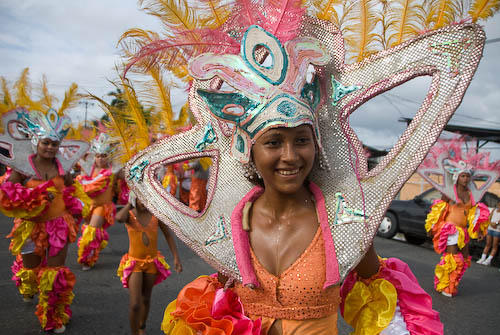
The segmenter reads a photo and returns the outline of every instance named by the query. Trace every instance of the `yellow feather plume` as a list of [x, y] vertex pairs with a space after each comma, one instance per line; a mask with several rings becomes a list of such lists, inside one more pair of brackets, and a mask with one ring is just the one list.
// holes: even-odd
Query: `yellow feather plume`
[[4, 77], [0, 77], [0, 79], [2, 83], [2, 92], [1, 101], [2, 99], [0, 106], [6, 106], [10, 108], [14, 107], [14, 102], [10, 93], [9, 90], [7, 82]]
[[60, 116], [64, 115], [64, 114], [66, 110], [74, 107], [77, 105], [78, 101], [81, 97], [78, 93], [78, 86], [76, 83], [72, 83], [68, 90], [65, 93], [65, 97], [59, 109], [58, 110], [58, 115]]
[[44, 108], [48, 110], [48, 109], [52, 108], [54, 100], [56, 100], [54, 96], [50, 94], [47, 84], [47, 79], [45, 75], [43, 75], [42, 80], [42, 84], [41, 89], [42, 93], [42, 97], [40, 101]]
[[381, 20], [381, 14], [378, 0], [359, 0], [361, 1], [352, 2], [347, 14], [343, 23], [342, 31], [346, 46], [349, 58], [359, 62], [364, 58], [382, 49], [382, 42], [383, 38], [380, 32], [380, 28], [377, 32], [377, 26]]
[[458, 20], [459, 19], [460, 7], [459, 1], [455, 0], [438, 0], [434, 1], [428, 1], [427, 11], [426, 24], [428, 29], [438, 29]]
[[340, 26], [340, 22], [337, 10], [333, 6], [343, 3], [343, 1], [337, 0], [312, 0], [306, 2], [306, 6], [311, 13], [320, 19], [323, 20], [329, 21], [333, 23], [337, 26]]
[[132, 142], [129, 132], [127, 130], [129, 129], [127, 124], [124, 118], [119, 116], [120, 112], [119, 109], [109, 104], [102, 99], [94, 95], [89, 93], [90, 97], [98, 102], [103, 110], [109, 118], [110, 122], [106, 124], [107, 127], [110, 131], [110, 136], [118, 140], [121, 145], [119, 146], [120, 150], [119, 154], [122, 162], [125, 162], [133, 156], [134, 152], [131, 146]]
[[169, 32], [173, 35], [178, 32], [189, 31], [197, 28], [197, 23], [195, 10], [189, 6], [187, 0], [139, 0], [139, 4], [146, 13], [158, 17], [166, 27], [167, 32]]
[[121, 78], [121, 86], [123, 89], [127, 102], [127, 107], [126, 111], [125, 118], [128, 122], [133, 124], [134, 128], [134, 151], [137, 152], [147, 147], [150, 143], [150, 135], [144, 115], [142, 107], [137, 98], [135, 91], [127, 79]]
[[475, 22], [479, 19], [485, 20], [490, 17], [494, 15], [500, 8], [500, 0], [477, 0], [472, 3], [469, 13], [472, 18], [473, 22]]
[[205, 13], [200, 13], [200, 25], [211, 29], [215, 29], [221, 26], [226, 22], [229, 17], [231, 13], [228, 7], [227, 1], [215, 0], [202, 0], [206, 6], [208, 10], [202, 11]]
[[18, 106], [24, 107], [28, 109], [33, 110], [43, 111], [43, 105], [31, 99], [31, 93], [32, 89], [29, 77], [29, 68], [25, 68], [22, 72], [21, 76], [15, 84], [16, 94], [16, 100], [15, 104]]
[[388, 21], [386, 34], [387, 43], [387, 47], [393, 47], [401, 43], [418, 35], [420, 31], [424, 30], [425, 26], [425, 10], [421, 3], [414, 0], [396, 0], [389, 2], [390, 9], [388, 13]]

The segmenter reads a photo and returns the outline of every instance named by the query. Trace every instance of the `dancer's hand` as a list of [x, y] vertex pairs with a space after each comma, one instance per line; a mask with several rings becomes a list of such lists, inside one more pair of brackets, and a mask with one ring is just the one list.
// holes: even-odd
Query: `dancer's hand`
[[67, 186], [71, 186], [73, 183], [74, 182], [73, 177], [70, 172], [67, 172], [64, 176], [64, 185]]
[[177, 273], [181, 273], [183, 270], [183, 268], [179, 258], [177, 257], [175, 257], [174, 260], [174, 266], [175, 270]]

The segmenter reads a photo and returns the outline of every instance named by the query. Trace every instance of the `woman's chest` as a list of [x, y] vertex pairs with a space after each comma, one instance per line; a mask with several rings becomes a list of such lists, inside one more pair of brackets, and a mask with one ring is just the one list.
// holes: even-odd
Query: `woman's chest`
[[252, 220], [252, 228], [249, 234], [251, 247], [256, 257], [265, 269], [270, 273], [274, 275], [278, 275], [282, 273], [296, 262], [312, 243], [318, 231], [319, 225], [317, 221], [298, 217], [288, 221], [282, 221], [278, 223], [256, 224]]

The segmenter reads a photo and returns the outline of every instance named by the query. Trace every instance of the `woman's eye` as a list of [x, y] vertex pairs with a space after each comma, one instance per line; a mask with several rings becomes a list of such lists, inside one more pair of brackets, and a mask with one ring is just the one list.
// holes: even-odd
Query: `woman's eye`
[[304, 138], [299, 138], [297, 139], [297, 143], [302, 144], [308, 144], [310, 142], [310, 138], [308, 137], [302, 137]]
[[277, 146], [279, 145], [279, 141], [275, 140], [270, 140], [266, 142], [266, 145], [269, 146]]

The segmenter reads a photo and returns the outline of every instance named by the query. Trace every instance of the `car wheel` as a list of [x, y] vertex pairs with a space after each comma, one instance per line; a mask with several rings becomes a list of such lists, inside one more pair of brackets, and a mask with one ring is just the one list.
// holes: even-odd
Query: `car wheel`
[[405, 238], [408, 243], [415, 245], [420, 245], [424, 243], [426, 239], [425, 238], [413, 235], [405, 234]]
[[397, 220], [394, 214], [387, 212], [384, 217], [378, 229], [378, 233], [377, 234], [378, 236], [390, 239], [391, 238], [397, 233], [398, 229], [398, 225]]

